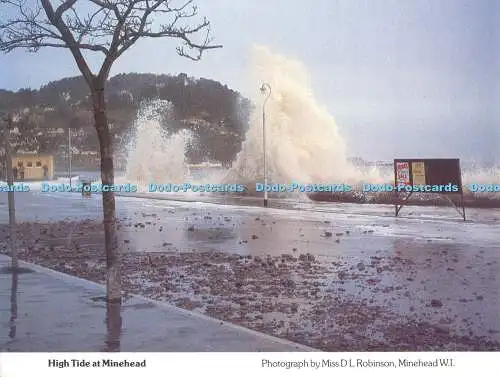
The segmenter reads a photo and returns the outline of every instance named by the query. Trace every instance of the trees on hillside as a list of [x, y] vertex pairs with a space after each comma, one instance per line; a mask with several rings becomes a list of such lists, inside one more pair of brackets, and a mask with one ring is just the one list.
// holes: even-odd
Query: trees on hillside
[[[103, 184], [114, 184], [113, 153], [107, 114], [106, 99], [106, 85], [113, 63], [141, 38], [173, 38], [179, 40], [178, 55], [194, 60], [199, 60], [205, 50], [222, 47], [212, 44], [209, 20], [203, 19], [192, 24], [198, 14], [197, 7], [189, 0], [175, 5], [176, 1], [162, 0], [90, 0], [86, 1], [72, 0], [26, 2], [22, 0], [0, 0], [2, 11], [0, 18], [0, 50], [7, 53], [17, 49], [25, 49], [30, 52], [36, 52], [45, 47], [68, 49], [90, 90], [95, 127], [99, 138], [101, 165], [101, 178]], [[117, 247], [115, 207], [115, 198], [113, 192], [104, 192], [103, 199], [104, 223], [107, 265], [107, 302], [121, 303], [121, 287]], [[98, 72], [92, 72], [87, 59], [89, 53], [96, 53], [102, 55], [102, 61]], [[154, 22], [157, 17], [166, 22]]]
[[[218, 161], [232, 161], [241, 148], [241, 143], [248, 128], [251, 109], [251, 103], [239, 93], [214, 80], [193, 78], [181, 73], [175, 76], [164, 74], [129, 73], [117, 75], [109, 79], [107, 85], [107, 107], [108, 123], [113, 124], [110, 131], [112, 136], [127, 139], [134, 124], [139, 106], [149, 99], [157, 98], [168, 101], [173, 104], [174, 112], [165, 126], [172, 134], [182, 129], [189, 129], [199, 142], [197, 146], [188, 148], [187, 155], [190, 162], [197, 163], [206, 159], [214, 159]], [[88, 136], [81, 140], [82, 144], [74, 143], [83, 150], [98, 150], [98, 141], [93, 125], [91, 103], [87, 98], [89, 94], [88, 87], [82, 77], [72, 77], [50, 82], [39, 89], [31, 91], [30, 96], [34, 98], [33, 107], [25, 106], [23, 91], [0, 93], [0, 109], [10, 95], [10, 103], [16, 103], [18, 107], [26, 110], [22, 115], [23, 132], [27, 134], [40, 132], [35, 127], [76, 128], [83, 129]], [[50, 147], [66, 142], [67, 138], [46, 134], [38, 136], [40, 152], [58, 153]], [[196, 126], [189, 123], [190, 119], [206, 121]], [[119, 150], [122, 144], [115, 144], [115, 153], [124, 152]]]

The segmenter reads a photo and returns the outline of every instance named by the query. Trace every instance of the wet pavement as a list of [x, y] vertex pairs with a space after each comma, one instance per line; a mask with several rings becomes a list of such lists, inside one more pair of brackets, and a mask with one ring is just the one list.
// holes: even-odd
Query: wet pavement
[[[415, 240], [437, 244], [453, 244], [475, 246], [499, 246], [496, 215], [500, 218], [500, 210], [469, 210], [470, 221], [463, 222], [451, 208], [406, 208], [407, 217], [393, 218], [391, 206], [327, 205], [310, 204], [311, 208], [298, 210], [270, 209], [196, 202], [177, 202], [126, 197], [117, 197], [117, 215], [123, 225], [120, 234], [121, 241], [126, 242], [125, 251], [161, 251], [166, 244], [179, 251], [204, 251], [219, 250], [246, 255], [280, 255], [284, 253], [310, 253], [320, 256], [345, 255], [358, 256], [365, 251], [380, 249], [393, 249], [394, 240]], [[66, 219], [102, 219], [102, 208], [101, 197], [96, 195], [90, 198], [83, 198], [77, 194], [55, 194], [32, 192], [17, 194], [16, 208], [18, 221], [56, 221]], [[0, 193], [0, 223], [8, 221], [6, 201], [6, 193]], [[58, 242], [70, 244], [76, 235], [70, 231]], [[102, 235], [91, 241], [89, 246], [100, 245]]]
[[33, 265], [22, 263], [22, 273], [13, 274], [5, 270], [10, 262], [8, 257], [0, 255], [0, 330], [0, 351], [65, 352], [97, 352], [101, 351], [148, 352], [176, 351], [181, 352], [214, 351], [264, 351], [268, 352], [287, 351], [310, 351], [307, 347], [301, 346], [255, 332], [165, 304], [160, 304], [138, 297], [128, 297], [121, 307], [123, 325], [121, 334], [111, 321], [120, 322], [119, 316], [110, 316], [110, 326], [106, 326], [106, 304], [102, 299], [105, 294], [105, 288], [100, 285]]
[[[326, 350], [500, 350], [500, 299], [499, 301], [500, 245], [498, 238], [498, 210], [468, 210], [470, 221], [463, 222], [452, 208], [406, 207], [403, 218], [393, 218], [392, 206], [326, 205], [295, 203], [301, 209], [267, 209], [210, 203], [156, 200], [118, 196], [119, 240], [123, 257], [124, 287], [127, 291], [140, 294], [273, 335]], [[104, 271], [102, 226], [92, 220], [102, 218], [101, 197], [82, 198], [76, 194], [45, 194], [33, 192], [17, 195], [18, 221], [52, 222], [42, 225], [34, 223], [19, 225], [20, 248], [25, 259], [97, 282], [103, 281]], [[6, 228], [0, 227], [0, 240], [5, 246]], [[6, 206], [1, 206], [0, 218], [7, 219]], [[74, 221], [56, 222], [67, 217]]]

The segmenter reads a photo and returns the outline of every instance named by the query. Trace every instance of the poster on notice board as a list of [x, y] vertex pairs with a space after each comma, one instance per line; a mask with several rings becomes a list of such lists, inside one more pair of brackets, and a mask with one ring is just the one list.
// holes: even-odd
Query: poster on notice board
[[410, 175], [409, 162], [397, 162], [396, 165], [396, 183], [399, 185], [410, 185]]

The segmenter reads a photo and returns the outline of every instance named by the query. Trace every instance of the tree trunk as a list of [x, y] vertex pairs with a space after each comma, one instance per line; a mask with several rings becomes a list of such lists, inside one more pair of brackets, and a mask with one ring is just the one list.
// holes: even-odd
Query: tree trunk
[[[113, 191], [102, 192], [105, 238], [105, 244], [107, 275], [107, 295], [108, 301], [117, 302], [121, 302], [121, 287], [120, 270], [118, 250], [116, 228], [115, 197]], [[114, 173], [112, 141], [110, 135], [107, 118], [105, 97], [103, 89], [93, 92], [94, 102], [94, 110], [95, 126], [97, 131], [100, 147], [101, 169], [101, 180], [103, 185], [114, 185]]]
[[[12, 273], [17, 273], [18, 267], [17, 242], [15, 210], [15, 202], [14, 191], [10, 190], [9, 189], [8, 194], [9, 229], [9, 241], [11, 261], [11, 267]], [[12, 117], [9, 113], [7, 129], [4, 131], [5, 139], [5, 150], [6, 164], [7, 182], [8, 186], [12, 187], [14, 183], [10, 138], [10, 133], [12, 129]]]
[[[106, 349], [110, 351], [118, 351], [121, 328], [121, 303], [122, 299], [121, 290], [120, 260], [118, 250], [116, 221], [115, 200], [114, 192], [110, 191], [102, 192], [105, 239], [106, 267], [107, 307], [107, 315], [106, 319], [108, 334], [107, 346]], [[114, 174], [112, 142], [108, 125], [104, 89], [104, 84], [92, 93], [94, 108], [95, 127], [97, 132], [100, 146], [101, 170], [101, 180], [103, 185], [114, 185]]]
[[16, 335], [16, 323], [18, 315], [17, 294], [18, 296], [18, 270], [11, 270], [12, 277], [11, 284], [11, 308], [10, 327], [9, 338], [14, 339]]

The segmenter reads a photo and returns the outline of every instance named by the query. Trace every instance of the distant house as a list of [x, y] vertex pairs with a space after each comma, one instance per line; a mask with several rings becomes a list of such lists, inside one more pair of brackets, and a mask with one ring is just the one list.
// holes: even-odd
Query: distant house
[[98, 152], [96, 151], [80, 151], [79, 154], [83, 156], [97, 156], [98, 154]]
[[45, 129], [45, 133], [48, 135], [54, 136], [57, 135], [64, 134], [65, 132], [63, 128], [59, 128], [49, 127]]
[[72, 137], [84, 137], [86, 134], [85, 130], [82, 128], [78, 129], [72, 129], [71, 132]]
[[54, 156], [48, 154], [26, 153], [20, 153], [12, 157], [12, 165], [14, 173], [14, 180], [32, 181], [37, 180], [52, 180], [54, 177]]
[[194, 118], [191, 117], [183, 120], [181, 120], [181, 124], [186, 124], [194, 126], [210, 126], [210, 123], [204, 119]]

